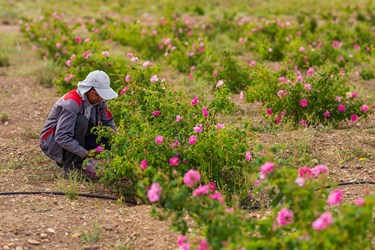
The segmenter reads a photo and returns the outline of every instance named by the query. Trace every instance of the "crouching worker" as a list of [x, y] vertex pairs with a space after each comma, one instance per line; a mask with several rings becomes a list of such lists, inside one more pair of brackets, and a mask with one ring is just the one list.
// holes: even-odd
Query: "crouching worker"
[[108, 141], [104, 138], [99, 142], [97, 142], [97, 136], [91, 133], [92, 127], [103, 125], [111, 127], [113, 131], [117, 131], [114, 123], [112, 115], [109, 111], [105, 102], [119, 96], [110, 86], [110, 80], [108, 75], [102, 71], [97, 70], [88, 74], [86, 79], [78, 83], [78, 88], [68, 92], [57, 101], [52, 108], [49, 114], [40, 136], [40, 146], [44, 154], [55, 161], [64, 171], [64, 177], [67, 177], [68, 171], [74, 168], [81, 169], [83, 161], [87, 158], [92, 158], [95, 153], [95, 149], [98, 145], [103, 144], [108, 148]]

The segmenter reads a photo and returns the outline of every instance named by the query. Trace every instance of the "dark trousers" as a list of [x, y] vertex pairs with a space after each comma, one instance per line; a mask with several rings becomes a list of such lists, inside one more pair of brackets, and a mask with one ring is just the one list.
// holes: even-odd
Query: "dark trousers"
[[[109, 148], [107, 139], [103, 138], [97, 143], [97, 135], [92, 134], [90, 131], [93, 126], [89, 126], [87, 118], [83, 115], [77, 115], [75, 126], [73, 139], [77, 140], [81, 146], [85, 148], [88, 151], [94, 149], [101, 144], [104, 144], [106, 149]], [[63, 154], [62, 164], [58, 164], [65, 169], [70, 169], [75, 168], [80, 169], [82, 168], [82, 164], [85, 158], [81, 158], [81, 157], [71, 152], [64, 149]]]

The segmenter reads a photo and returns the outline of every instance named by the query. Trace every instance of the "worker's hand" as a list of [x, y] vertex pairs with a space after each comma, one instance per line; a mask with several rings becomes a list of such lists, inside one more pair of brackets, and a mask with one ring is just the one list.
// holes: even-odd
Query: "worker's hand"
[[94, 149], [95, 150], [86, 151], [85, 156], [85, 158], [94, 158], [95, 160], [96, 156], [96, 154], [97, 156], [100, 152]]

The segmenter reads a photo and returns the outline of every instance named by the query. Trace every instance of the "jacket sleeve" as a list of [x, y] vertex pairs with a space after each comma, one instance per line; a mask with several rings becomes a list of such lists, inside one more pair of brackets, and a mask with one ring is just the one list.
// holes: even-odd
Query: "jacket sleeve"
[[107, 126], [109, 126], [114, 129], [115, 132], [117, 130], [116, 126], [114, 122], [112, 113], [109, 111], [106, 103], [103, 103], [100, 107], [99, 109], [102, 125]]
[[73, 140], [76, 119], [78, 115], [69, 110], [65, 108], [63, 108], [58, 119], [55, 134], [55, 139], [58, 144], [65, 149], [83, 158], [85, 157], [85, 154], [86, 150], [81, 146], [80, 146], [78, 141], [74, 139]]

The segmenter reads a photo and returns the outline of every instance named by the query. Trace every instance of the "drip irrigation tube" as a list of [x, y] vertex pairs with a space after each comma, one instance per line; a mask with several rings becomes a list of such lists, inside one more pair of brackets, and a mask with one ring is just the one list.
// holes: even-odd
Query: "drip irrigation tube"
[[[0, 196], [5, 195], [32, 195], [41, 194], [60, 195], [65, 195], [67, 194], [62, 192], [44, 191], [17, 191], [15, 192], [0, 192]], [[78, 193], [77, 195], [79, 196], [91, 198], [105, 199], [112, 200], [119, 200], [119, 198], [110, 196], [94, 194], [84, 193]], [[338, 183], [338, 186], [354, 185], [369, 184], [375, 185], [375, 182], [371, 181], [353, 181], [351, 182], [346, 182]], [[135, 205], [139, 205], [136, 201], [128, 200], [122, 200], [123, 204], [124, 203]], [[258, 209], [261, 207], [257, 206], [253, 206], [248, 209]], [[325, 188], [330, 188], [336, 185], [329, 185], [327, 186], [322, 187]]]
[[[353, 181], [351, 182], [346, 182], [338, 183], [338, 186], [354, 185], [369, 184], [373, 184], [371, 185], [375, 184], [375, 182], [371, 181]], [[324, 188], [330, 188], [336, 185], [327, 185], [329, 186], [324, 186]]]
[[[62, 192], [42, 191], [17, 191], [15, 192], [0, 192], [0, 196], [3, 195], [33, 195], [40, 194], [59, 195], [65, 195], [67, 194]], [[77, 195], [79, 196], [91, 198], [105, 199], [112, 200], [119, 200], [119, 198], [110, 196], [94, 194], [84, 193], [78, 193]], [[136, 201], [126, 200], [122, 200], [123, 204], [124, 203], [135, 205], [139, 205]]]

